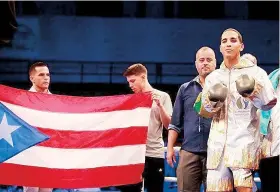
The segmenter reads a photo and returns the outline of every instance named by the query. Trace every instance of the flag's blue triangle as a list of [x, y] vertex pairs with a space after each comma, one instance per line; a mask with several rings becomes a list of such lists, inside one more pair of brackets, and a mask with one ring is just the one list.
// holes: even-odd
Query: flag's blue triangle
[[50, 138], [44, 134], [43, 134], [33, 127], [26, 122], [21, 119], [16, 115], [8, 108], [0, 102], [0, 163], [5, 161], [12, 157], [29, 148]]

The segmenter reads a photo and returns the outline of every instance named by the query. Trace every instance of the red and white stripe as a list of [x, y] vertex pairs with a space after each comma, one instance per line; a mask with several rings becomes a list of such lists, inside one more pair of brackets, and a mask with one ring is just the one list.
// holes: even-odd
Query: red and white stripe
[[0, 85], [0, 101], [14, 113], [19, 117], [29, 124], [37, 128], [43, 133], [49, 135], [50, 139], [26, 150], [8, 160], [0, 165], [0, 184], [6, 184], [58, 188], [76, 188], [99, 187], [121, 185], [141, 182], [141, 175], [144, 167], [147, 131], [150, 114], [150, 108], [152, 103], [150, 94], [140, 94], [98, 97], [81, 97], [54, 95], [35, 93], [4, 86]]

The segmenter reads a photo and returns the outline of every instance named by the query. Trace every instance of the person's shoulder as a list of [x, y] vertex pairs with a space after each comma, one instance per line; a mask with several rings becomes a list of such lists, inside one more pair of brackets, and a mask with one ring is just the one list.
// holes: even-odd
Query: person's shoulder
[[34, 86], [30, 87], [28, 91], [32, 92], [36, 92], [35, 88], [33, 87]]
[[155, 92], [158, 94], [163, 94], [164, 95], [169, 93], [166, 92], [158, 89], [154, 89], [154, 93]]
[[184, 89], [188, 87], [193, 80], [186, 82], [182, 84], [181, 83], [180, 89]]
[[277, 69], [276, 69], [270, 73], [268, 74], [270, 75], [268, 75], [270, 79], [274, 79], [274, 77], [277, 81], [277, 77], [279, 82], [280, 72], [279, 68]]
[[258, 66], [254, 66], [258, 72], [259, 72], [265, 75], [268, 75], [266, 71], [262, 68]]
[[183, 90], [189, 87], [189, 85], [197, 85], [197, 84], [193, 82], [198, 82], [198, 78], [200, 78], [198, 76], [193, 79], [182, 84], [181, 84], [179, 89], [182, 90]]
[[267, 72], [262, 68], [256, 65], [252, 66], [248, 68], [245, 68], [245, 69], [249, 75], [256, 76], [268, 76]]
[[162, 97], [166, 97], [170, 95], [168, 93], [161, 90], [155, 89], [154, 90], [155, 92]]

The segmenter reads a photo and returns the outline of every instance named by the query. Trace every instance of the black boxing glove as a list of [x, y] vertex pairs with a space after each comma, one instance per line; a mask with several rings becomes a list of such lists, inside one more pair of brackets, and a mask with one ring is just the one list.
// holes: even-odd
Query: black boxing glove
[[226, 100], [228, 92], [228, 88], [223, 84], [222, 83], [218, 83], [216, 84], [210, 88], [208, 92], [209, 96], [209, 100], [213, 102], [219, 102], [217, 101], [224, 102]]
[[254, 90], [255, 86], [255, 82], [254, 78], [251, 77], [246, 74], [242, 74], [244, 75], [239, 76], [237, 80], [235, 81], [236, 85], [236, 90], [237, 88], [238, 93], [244, 97], [249, 97], [247, 96], [251, 95]]

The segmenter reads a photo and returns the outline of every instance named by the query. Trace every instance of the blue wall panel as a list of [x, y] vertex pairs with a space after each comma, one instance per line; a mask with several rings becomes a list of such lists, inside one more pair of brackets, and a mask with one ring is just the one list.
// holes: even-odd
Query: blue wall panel
[[[119, 82], [124, 82], [124, 78], [120, 75], [129, 64], [137, 62], [143, 62], [148, 65], [151, 81], [156, 82], [158, 77], [153, 77], [156, 71], [156, 63], [163, 63], [161, 72], [163, 76], [161, 80], [168, 83], [180, 83], [193, 77], [196, 73], [194, 62], [195, 52], [202, 46], [211, 46], [216, 52], [218, 62], [221, 62], [221, 55], [219, 51], [220, 37], [223, 30], [230, 27], [236, 28], [242, 33], [245, 44], [245, 49], [244, 54], [248, 52], [254, 54], [263, 68], [267, 68], [268, 73], [278, 66], [279, 58], [279, 22], [275, 21], [235, 20], [212, 20], [192, 19], [188, 20], [178, 19], [148, 19], [114, 18], [75, 17], [65, 16], [43, 16], [39, 17], [25, 17], [17, 18], [20, 26], [14, 40], [13, 47], [0, 50], [0, 58], [24, 59], [25, 60], [43, 60], [48, 62], [54, 75], [53, 81], [72, 82]], [[27, 64], [22, 64], [14, 70], [20, 70], [28, 67]], [[0, 66], [0, 71], [4, 72], [4, 66]], [[110, 79], [108, 76], [111, 71], [113, 75]], [[91, 77], [95, 74], [99, 74], [99, 77]]]

